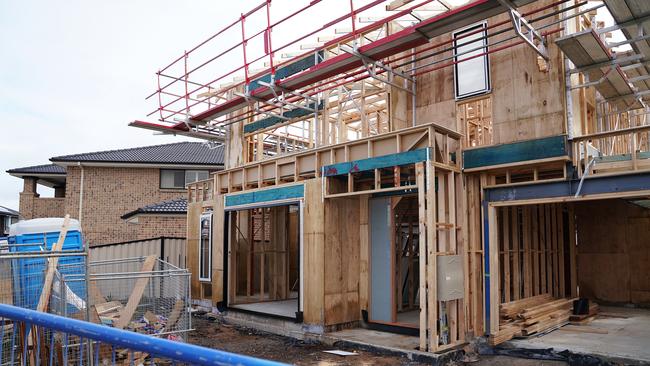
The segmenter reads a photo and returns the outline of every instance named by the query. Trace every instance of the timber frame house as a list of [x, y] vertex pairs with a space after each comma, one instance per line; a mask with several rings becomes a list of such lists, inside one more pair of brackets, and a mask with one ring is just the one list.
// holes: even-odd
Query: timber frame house
[[[650, 283], [627, 283], [626, 294], [614, 295], [607, 288], [620, 285], [603, 279], [593, 267], [607, 262], [605, 251], [593, 247], [599, 239], [592, 234], [606, 221], [610, 232], [641, 230], [650, 220], [643, 207], [650, 197], [650, 151], [645, 99], [650, 93], [648, 34], [641, 22], [650, 15], [650, 4], [632, 0], [608, 0], [595, 4], [573, 0], [477, 0], [455, 7], [444, 1], [369, 1], [321, 29], [315, 44], [298, 43], [302, 53], [288, 55], [270, 34], [282, 25], [267, 17], [271, 1], [266, 1], [222, 31], [241, 31], [244, 60], [239, 80], [218, 62], [212, 83], [194, 79], [193, 50], [158, 72], [159, 123], [133, 121], [132, 126], [207, 139], [209, 144], [226, 144], [226, 169], [188, 186], [188, 267], [192, 272], [192, 296], [199, 304], [227, 311], [248, 311], [296, 321], [308, 332], [325, 333], [348, 327], [364, 327], [417, 335], [421, 351], [439, 352], [464, 344], [470, 337], [487, 335], [497, 343], [511, 330], [499, 314], [501, 304], [547, 294], [559, 299], [582, 296], [614, 303], [650, 303]], [[616, 24], [605, 28], [594, 20], [598, 11], [610, 11]], [[302, 17], [321, 2], [315, 1], [286, 17]], [[615, 43], [607, 40], [607, 32], [622, 31], [626, 39]], [[262, 36], [265, 49], [258, 58], [251, 48]], [[647, 272], [648, 266], [630, 254], [630, 265]], [[608, 216], [627, 217], [625, 228]], [[381, 9], [383, 16], [365, 16], [373, 9]], [[251, 18], [266, 13], [257, 28]], [[632, 50], [612, 51], [627, 44]]]

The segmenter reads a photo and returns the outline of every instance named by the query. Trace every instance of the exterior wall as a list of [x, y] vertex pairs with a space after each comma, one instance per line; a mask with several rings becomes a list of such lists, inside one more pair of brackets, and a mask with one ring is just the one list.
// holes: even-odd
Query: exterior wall
[[24, 180], [24, 187], [20, 195], [19, 211], [24, 219], [30, 219], [52, 217], [63, 217], [65, 214], [65, 199], [58, 196], [53, 198], [40, 198], [36, 189], [36, 178], [25, 177]]
[[[82, 215], [81, 222], [85, 238], [91, 245], [121, 242], [164, 235], [171, 236], [185, 236], [184, 218], [144, 219], [141, 225], [130, 224], [121, 219], [122, 215], [143, 206], [153, 204], [161, 201], [179, 198], [185, 196], [185, 190], [160, 189], [159, 168], [121, 168], [99, 167], [83, 167], [84, 171]], [[79, 219], [79, 201], [81, 186], [81, 167], [71, 166], [67, 168], [67, 180], [65, 198], [65, 213], [70, 214], [72, 218]], [[154, 225], [159, 223], [163, 224], [157, 230]]]
[[186, 230], [186, 223], [187, 225], [186, 215], [138, 215], [138, 223], [129, 223], [136, 231], [134, 240], [141, 240], [149, 238], [162, 236], [169, 237], [183, 237]]
[[155, 254], [163, 260], [179, 268], [186, 268], [186, 240], [183, 238], [157, 237], [154, 238], [128, 242], [111, 244], [93, 247], [89, 253], [90, 257], [90, 261], [95, 261], [112, 260], [124, 258], [144, 257]]
[[575, 208], [578, 233], [578, 277], [580, 296], [611, 303], [650, 304], [650, 273], [647, 268], [650, 258], [650, 248], [647, 243], [650, 236], [650, 211], [622, 200], [604, 200], [602, 201], [592, 201], [576, 204]]
[[[521, 44], [489, 55], [492, 104], [492, 116], [494, 132], [494, 144], [498, 144], [562, 134], [565, 133], [563, 60], [561, 52], [552, 40], [557, 37], [552, 35], [548, 37], [548, 50], [550, 57], [548, 72], [541, 72], [538, 67], [537, 54], [527, 45]], [[463, 132], [464, 126], [457, 126], [457, 103], [454, 96], [454, 67], [450, 66], [421, 76], [417, 80], [416, 118], [418, 124], [433, 122], [443, 126]], [[523, 13], [533, 8], [543, 7], [550, 0], [535, 2], [519, 9]], [[449, 41], [453, 35], [449, 33], [432, 39], [431, 44]], [[505, 14], [488, 19], [488, 25], [508, 20], [508, 15]], [[502, 40], [504, 36], [495, 36], [488, 39], [489, 44]], [[451, 57], [453, 53], [449, 51], [437, 56], [437, 59]], [[501, 46], [518, 41], [514, 39], [498, 45]], [[421, 63], [431, 62], [430, 58]], [[512, 32], [507, 32], [506, 36], [511, 36]]]

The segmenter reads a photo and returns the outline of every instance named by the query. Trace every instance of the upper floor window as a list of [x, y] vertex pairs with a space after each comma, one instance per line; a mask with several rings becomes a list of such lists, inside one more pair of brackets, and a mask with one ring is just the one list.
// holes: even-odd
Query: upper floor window
[[160, 169], [160, 187], [164, 189], [185, 189], [188, 184], [201, 180], [209, 179], [209, 171], [205, 170], [182, 170]]
[[455, 32], [453, 34], [455, 54], [454, 57], [455, 63], [454, 67], [455, 89], [455, 98], [459, 99], [483, 93], [490, 92], [490, 87], [489, 66], [487, 52], [487, 23], [480, 23]]

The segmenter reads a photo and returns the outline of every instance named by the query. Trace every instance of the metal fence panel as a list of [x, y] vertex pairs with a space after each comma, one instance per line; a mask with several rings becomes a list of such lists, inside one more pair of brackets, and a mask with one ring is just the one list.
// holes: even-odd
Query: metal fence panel
[[161, 259], [170, 264], [179, 268], [186, 268], [186, 238], [181, 238], [160, 237], [142, 240], [96, 246], [90, 248], [90, 261], [96, 261], [111, 260], [115, 259], [141, 257], [152, 255], [156, 255]]

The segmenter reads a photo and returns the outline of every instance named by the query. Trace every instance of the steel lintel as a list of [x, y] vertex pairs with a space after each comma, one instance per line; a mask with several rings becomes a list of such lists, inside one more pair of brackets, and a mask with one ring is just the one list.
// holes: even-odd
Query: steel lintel
[[579, 198], [574, 198], [580, 183], [577, 179], [565, 181], [534, 184], [519, 186], [489, 188], [485, 190], [486, 201], [493, 203], [498, 202], [520, 201], [524, 200], [547, 199], [561, 198], [574, 199], [584, 199], [590, 196], [619, 193], [628, 195], [638, 191], [646, 191], [650, 190], [650, 172], [600, 177], [596, 176], [584, 180], [580, 193]]

